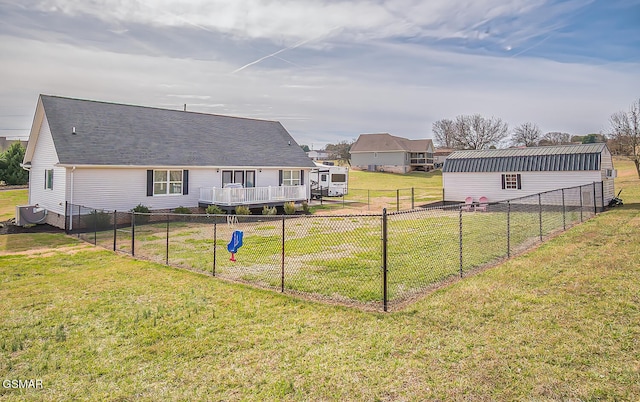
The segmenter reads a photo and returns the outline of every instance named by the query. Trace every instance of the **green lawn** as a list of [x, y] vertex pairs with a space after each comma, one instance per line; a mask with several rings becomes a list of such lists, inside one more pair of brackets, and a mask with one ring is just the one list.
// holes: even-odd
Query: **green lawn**
[[0, 222], [10, 219], [15, 217], [15, 205], [26, 205], [28, 201], [28, 189], [18, 189], [16, 190], [4, 190], [0, 191]]
[[[97, 248], [71, 252], [61, 248], [42, 255], [0, 255], [0, 378], [5, 379], [42, 379], [43, 390], [0, 390], [2, 400], [356, 400], [376, 401], [409, 400], [640, 400], [640, 242], [640, 180], [623, 170], [616, 182], [626, 206], [612, 209], [519, 257], [437, 291], [399, 312], [381, 314], [322, 304], [224, 282], [206, 276], [133, 259]], [[52, 238], [38, 240], [41, 246], [66, 242]], [[19, 244], [27, 244], [29, 235], [22, 235]], [[277, 230], [265, 225], [263, 231]]]

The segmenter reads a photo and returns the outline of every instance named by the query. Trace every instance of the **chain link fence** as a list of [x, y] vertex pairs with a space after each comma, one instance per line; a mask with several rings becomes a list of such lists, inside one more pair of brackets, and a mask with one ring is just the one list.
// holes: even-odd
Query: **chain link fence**
[[[65, 231], [93, 244], [163, 264], [180, 267], [255, 286], [364, 308], [387, 311], [401, 306], [430, 290], [528, 249], [554, 235], [590, 218], [603, 209], [602, 182], [589, 185], [552, 191], [511, 200], [483, 205], [450, 205], [374, 214], [330, 216], [326, 215], [214, 215], [161, 213], [140, 213], [99, 210], [67, 203]], [[232, 255], [227, 248], [237, 230], [242, 232], [242, 246]]]

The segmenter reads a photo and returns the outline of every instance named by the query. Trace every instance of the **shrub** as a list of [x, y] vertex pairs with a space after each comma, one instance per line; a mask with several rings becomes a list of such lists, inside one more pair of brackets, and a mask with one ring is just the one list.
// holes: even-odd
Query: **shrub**
[[88, 220], [88, 229], [104, 230], [111, 227], [111, 214], [100, 211], [94, 210], [90, 212]]
[[[131, 210], [131, 211], [135, 213], [146, 214], [150, 213], [150, 209], [148, 207], [141, 204], [139, 204], [135, 207]], [[135, 221], [137, 224], [141, 224], [148, 223], [149, 219], [149, 215], [138, 215], [135, 217]]]
[[141, 204], [139, 204], [131, 210], [133, 211], [131, 212], [144, 213], [150, 213], [150, 209], [148, 207]]
[[179, 207], [174, 208], [173, 212], [177, 214], [190, 214], [193, 212], [188, 208], [183, 206], [179, 206]]
[[210, 205], [206, 208], [206, 212], [207, 214], [218, 215], [225, 214], [225, 211], [220, 208], [219, 206], [215, 205]]
[[251, 211], [250, 210], [247, 206], [239, 205], [240, 206], [236, 206], [235, 211], [236, 215], [251, 215]]
[[289, 214], [290, 215], [295, 213], [296, 211], [295, 203], [293, 202], [288, 202], [284, 204], [284, 210], [285, 214]]
[[310, 213], [310, 209], [309, 205], [307, 201], [303, 201], [301, 205], [303, 210], [305, 214], [309, 214]]
[[277, 209], [275, 206], [271, 207], [265, 205], [263, 208], [262, 213], [262, 215], [276, 215], [277, 213]]

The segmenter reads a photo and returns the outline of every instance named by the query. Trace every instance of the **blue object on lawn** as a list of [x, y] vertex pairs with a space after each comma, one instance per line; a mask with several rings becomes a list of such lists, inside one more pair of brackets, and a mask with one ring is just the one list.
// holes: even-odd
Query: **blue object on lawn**
[[233, 232], [232, 237], [230, 243], [228, 243], [227, 248], [230, 253], [235, 254], [239, 248], [243, 245], [243, 232], [238, 230], [237, 230]]

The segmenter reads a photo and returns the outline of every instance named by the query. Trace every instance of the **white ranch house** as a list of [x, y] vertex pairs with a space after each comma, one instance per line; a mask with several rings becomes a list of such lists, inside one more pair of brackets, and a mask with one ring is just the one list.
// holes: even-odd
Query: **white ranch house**
[[208, 114], [40, 95], [23, 164], [30, 171], [29, 188], [29, 205], [36, 205], [48, 211], [47, 223], [63, 228], [66, 203], [101, 209], [127, 211], [141, 203], [153, 210], [168, 210], [181, 206], [193, 208], [215, 204], [227, 209], [240, 205], [255, 207], [266, 205], [282, 205], [288, 201], [297, 202], [310, 199], [309, 173], [314, 164], [279, 122]]
[[497, 202], [558, 189], [603, 182], [603, 197], [605, 206], [614, 196], [614, 177], [616, 176], [610, 151], [605, 144], [590, 144], [487, 150], [462, 150], [451, 153], [444, 162], [443, 177], [444, 202], [464, 202], [467, 197], [472, 197], [476, 203], [480, 197], [487, 197], [488, 202]]

